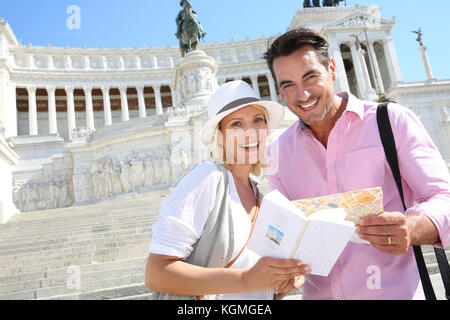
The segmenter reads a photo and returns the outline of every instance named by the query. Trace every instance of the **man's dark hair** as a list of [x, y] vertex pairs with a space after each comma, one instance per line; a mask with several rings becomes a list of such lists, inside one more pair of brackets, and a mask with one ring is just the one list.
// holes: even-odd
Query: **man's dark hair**
[[307, 45], [312, 46], [315, 50], [319, 60], [327, 69], [329, 64], [329, 53], [328, 51], [329, 45], [326, 39], [321, 36], [317, 33], [307, 28], [301, 27], [287, 32], [279, 37], [269, 45], [269, 48], [263, 56], [267, 63], [273, 78], [276, 80], [273, 68], [273, 62], [275, 58], [287, 56]]

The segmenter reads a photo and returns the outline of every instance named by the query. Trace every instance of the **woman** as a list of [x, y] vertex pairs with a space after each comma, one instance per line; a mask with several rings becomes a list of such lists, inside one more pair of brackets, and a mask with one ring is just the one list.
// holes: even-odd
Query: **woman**
[[284, 116], [283, 107], [277, 103], [259, 100], [250, 86], [242, 81], [231, 81], [219, 87], [209, 100], [208, 107], [209, 119], [203, 128], [201, 134], [202, 142], [209, 147], [212, 158], [223, 161], [203, 161], [183, 178], [173, 193], [163, 203], [159, 219], [154, 225], [149, 257], [147, 262], [145, 279], [147, 288], [157, 292], [155, 298], [160, 299], [185, 298], [208, 295], [208, 298], [229, 299], [273, 299], [274, 292], [283, 295], [300, 287], [304, 281], [302, 275], [309, 270], [297, 260], [278, 259], [265, 257], [261, 258], [245, 247], [252, 230], [262, 196], [257, 189], [255, 183], [249, 179], [250, 173], [259, 176], [265, 152], [267, 132], [280, 124]]

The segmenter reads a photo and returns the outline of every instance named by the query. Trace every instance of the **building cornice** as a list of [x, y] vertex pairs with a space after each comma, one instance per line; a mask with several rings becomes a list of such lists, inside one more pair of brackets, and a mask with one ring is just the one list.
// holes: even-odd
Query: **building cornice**
[[0, 34], [4, 34], [5, 35], [9, 45], [12, 46], [18, 46], [19, 44], [16, 37], [15, 36], [7, 21], [6, 21], [0, 17]]

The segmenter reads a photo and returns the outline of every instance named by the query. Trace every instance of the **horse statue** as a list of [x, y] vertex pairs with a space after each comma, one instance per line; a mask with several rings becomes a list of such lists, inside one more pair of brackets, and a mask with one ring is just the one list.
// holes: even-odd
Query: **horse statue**
[[[322, 3], [323, 7], [328, 7], [335, 6], [333, 7], [339, 6], [339, 3], [346, 0], [322, 0]], [[320, 0], [312, 0], [312, 4], [311, 5], [311, 0], [304, 0], [303, 5], [304, 8], [316, 7], [320, 7]]]
[[176, 19], [177, 27], [177, 31], [176, 36], [179, 40], [180, 44], [180, 51], [183, 58], [187, 52], [194, 50], [196, 50], [197, 44], [200, 39], [205, 37], [206, 34], [203, 30], [202, 26], [199, 21], [196, 13], [192, 8], [191, 4], [189, 0], [181, 0], [180, 4], [183, 8], [179, 13]]
[[303, 6], [305, 7], [303, 8], [316, 7], [320, 7], [320, 0], [313, 0], [312, 2], [313, 2], [311, 6], [311, 4], [311, 0], [304, 0]]
[[346, 0], [323, 0], [322, 3], [323, 6], [325, 7], [329, 7], [333, 6], [335, 7], [339, 6], [339, 3], [344, 1]]

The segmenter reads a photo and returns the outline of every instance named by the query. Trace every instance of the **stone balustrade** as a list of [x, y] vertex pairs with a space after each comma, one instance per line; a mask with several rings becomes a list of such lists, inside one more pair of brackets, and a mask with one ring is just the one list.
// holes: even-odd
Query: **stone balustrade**
[[[22, 70], [44, 70], [57, 72], [62, 71], [85, 71], [96, 72], [130, 70], [148, 70], [171, 69], [181, 60], [178, 47], [170, 46], [163, 48], [120, 48], [113, 49], [107, 48], [91, 49], [93, 48], [45, 47], [34, 46], [30, 44], [26, 46], [18, 46], [10, 48], [9, 62], [13, 69]], [[268, 38], [262, 37], [258, 39], [248, 39], [240, 41], [231, 41], [226, 43], [200, 44], [198, 48], [204, 51], [211, 56], [220, 64], [231, 64], [256, 61], [262, 62], [262, 56], [266, 49]]]

